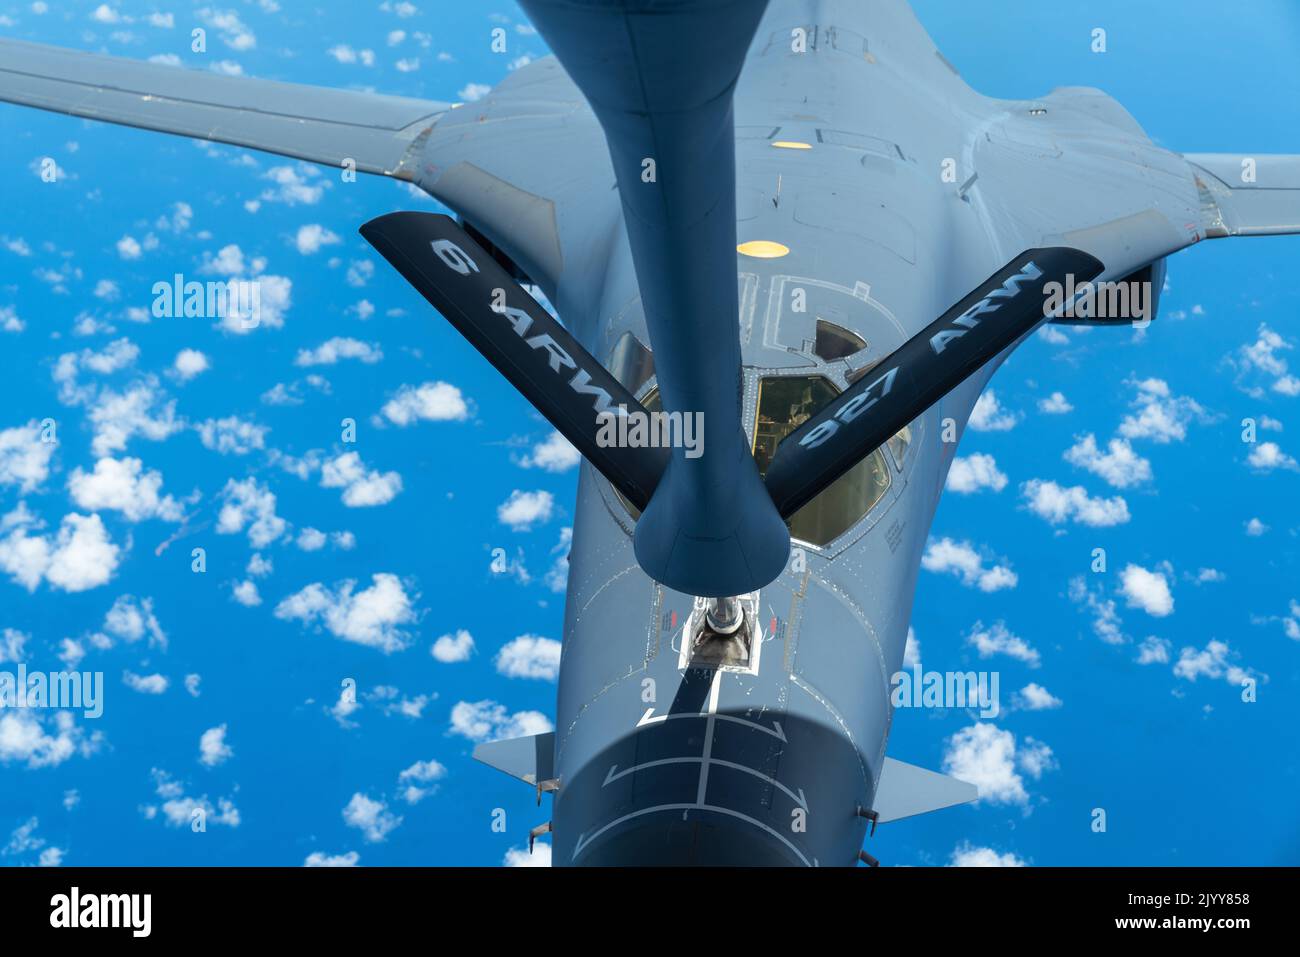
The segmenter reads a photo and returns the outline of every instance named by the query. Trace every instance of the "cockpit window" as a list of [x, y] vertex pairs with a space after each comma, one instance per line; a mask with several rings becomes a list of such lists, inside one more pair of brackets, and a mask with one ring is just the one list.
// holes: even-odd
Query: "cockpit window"
[[901, 470], [904, 465], [907, 452], [912, 442], [913, 434], [911, 424], [903, 428], [887, 441], [887, 443], [895, 461], [896, 467]]
[[[892, 478], [882, 451], [878, 448], [789, 518], [788, 524], [793, 537], [815, 545], [825, 545], [846, 531], [869, 511], [888, 490]], [[764, 377], [760, 382], [754, 441], [754, 455], [761, 473], [765, 474], [781, 441], [839, 393], [829, 380], [819, 376]]]
[[[891, 475], [883, 449], [876, 449], [792, 516], [787, 523], [793, 538], [818, 546], [826, 545], [845, 532], [877, 504], [890, 487]], [[760, 379], [753, 453], [761, 474], [765, 474], [781, 441], [839, 393], [835, 385], [823, 376], [773, 376]], [[658, 389], [654, 388], [642, 400], [643, 406], [650, 412], [661, 410]], [[910, 439], [910, 428], [889, 440], [891, 444], [903, 437], [899, 461]], [[616, 495], [635, 519], [641, 514], [614, 488]]]
[[862, 338], [849, 330], [818, 317], [816, 324], [816, 333], [814, 353], [823, 360], [828, 362], [848, 357], [866, 348], [868, 343]]
[[624, 332], [612, 349], [606, 366], [618, 381], [631, 392], [636, 393], [654, 374], [654, 365], [652, 353], [633, 336], [631, 332]]
[[855, 383], [865, 375], [877, 367], [882, 362], [884, 357], [879, 357], [869, 362], [865, 365], [857, 369], [849, 371], [846, 375], [847, 384], [851, 385]]

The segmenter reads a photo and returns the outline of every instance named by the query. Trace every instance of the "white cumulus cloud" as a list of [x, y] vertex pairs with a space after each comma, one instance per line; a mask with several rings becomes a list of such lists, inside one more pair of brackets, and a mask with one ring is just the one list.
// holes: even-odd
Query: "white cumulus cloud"
[[425, 382], [418, 387], [404, 386], [382, 408], [382, 413], [390, 421], [399, 426], [406, 426], [419, 421], [463, 421], [470, 416], [469, 404], [458, 387], [445, 382]]
[[1121, 572], [1121, 592], [1127, 600], [1128, 607], [1140, 608], [1155, 617], [1166, 617], [1174, 611], [1174, 601], [1165, 572], [1160, 570], [1152, 571], [1130, 562]]
[[310, 626], [322, 626], [332, 635], [343, 640], [379, 649], [386, 654], [406, 648], [412, 639], [405, 627], [415, 622], [417, 617], [414, 607], [415, 596], [408, 594], [400, 579], [391, 573], [372, 574], [372, 585], [356, 593], [354, 581], [347, 580], [330, 589], [317, 581], [281, 601], [274, 611], [275, 617], [284, 620], [296, 620]]
[[141, 460], [129, 457], [119, 460], [106, 457], [96, 460], [93, 472], [88, 473], [77, 467], [69, 477], [68, 484], [70, 495], [79, 508], [93, 512], [103, 510], [120, 511], [129, 521], [136, 522], [153, 518], [175, 522], [182, 518], [182, 506], [170, 495], [160, 495], [163, 478], [157, 470], [144, 470]]
[[388, 834], [402, 823], [403, 818], [390, 812], [385, 801], [373, 799], [357, 791], [343, 810], [342, 815], [346, 824], [361, 831], [366, 841], [374, 843], [384, 841]]
[[544, 733], [553, 730], [553, 725], [545, 715], [536, 711], [509, 712], [503, 704], [490, 700], [483, 700], [475, 702], [459, 701], [451, 710], [450, 733], [462, 736], [474, 741], [486, 741]]
[[967, 541], [958, 542], [946, 537], [938, 540], [931, 540], [922, 558], [922, 568], [940, 574], [948, 573], [958, 577], [967, 587], [975, 587], [984, 592], [992, 592], [1015, 587], [1018, 582], [1018, 575], [1009, 567], [1002, 564], [992, 564], [986, 567], [980, 553]]
[[559, 641], [538, 636], [526, 634], [517, 637], [502, 647], [495, 658], [496, 669], [499, 673], [508, 677], [534, 678], [554, 681], [558, 674], [562, 647]]
[[234, 754], [233, 750], [226, 741], [227, 725], [223, 724], [209, 729], [202, 733], [199, 744], [200, 762], [209, 767], [214, 767], [230, 759]]
[[38, 488], [48, 478], [50, 462], [57, 443], [43, 440], [43, 430], [39, 422], [32, 420], [25, 425], [0, 430], [0, 485], [15, 486], [23, 495]]
[[431, 647], [431, 654], [438, 661], [445, 663], [454, 663], [466, 661], [472, 656], [475, 646], [475, 642], [470, 632], [460, 628], [457, 632], [441, 635]]
[[1150, 481], [1153, 475], [1150, 462], [1135, 452], [1127, 440], [1119, 438], [1110, 439], [1105, 453], [1100, 450], [1093, 434], [1089, 433], [1077, 440], [1075, 444], [1064, 453], [1064, 460], [1102, 478], [1111, 485], [1118, 488], [1128, 488]]
[[1122, 497], [1116, 496], [1111, 498], [1091, 497], [1082, 486], [1064, 487], [1053, 481], [1034, 479], [1022, 484], [1021, 488], [1022, 494], [1030, 511], [1054, 525], [1058, 525], [1070, 521], [1092, 527], [1107, 527], [1127, 523], [1130, 519], [1127, 503]]
[[978, 399], [969, 418], [969, 426], [976, 431], [984, 432], [999, 431], [1008, 431], [1014, 428], [1019, 420], [1019, 415], [1008, 411], [1001, 406], [993, 389], [987, 389]]
[[33, 591], [44, 581], [57, 591], [80, 592], [106, 584], [116, 571], [121, 558], [121, 548], [113, 543], [98, 514], [84, 515], [74, 512], [63, 516], [58, 532], [53, 535], [29, 534], [35, 527], [29, 513], [24, 511], [5, 538], [0, 539], [0, 568], [29, 591]]
[[400, 475], [394, 471], [383, 473], [367, 468], [356, 451], [341, 454], [334, 459], [323, 461], [320, 486], [327, 488], [342, 488], [341, 496], [343, 503], [349, 507], [370, 507], [386, 504], [398, 495], [403, 487]]
[[528, 531], [536, 525], [545, 523], [550, 520], [554, 506], [554, 500], [552, 494], [546, 491], [536, 491], [526, 492], [516, 489], [497, 510], [498, 520], [515, 531]]
[[1040, 662], [1039, 652], [1030, 646], [1028, 642], [1009, 631], [1004, 622], [999, 621], [987, 628], [977, 621], [965, 642], [975, 648], [982, 659], [1001, 654], [1023, 662], [1032, 667], [1037, 667]]
[[986, 489], [999, 493], [1008, 483], [1008, 477], [999, 470], [993, 456], [986, 454], [974, 454], [970, 456], [953, 458], [946, 484], [947, 490], [960, 494], [970, 494]]

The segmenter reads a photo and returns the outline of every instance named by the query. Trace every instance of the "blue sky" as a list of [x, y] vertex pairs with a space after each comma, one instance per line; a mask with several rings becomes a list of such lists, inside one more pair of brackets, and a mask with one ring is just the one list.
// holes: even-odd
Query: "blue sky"
[[[7, 357], [0, 406], [0, 666], [104, 671], [104, 716], [0, 712], [0, 862], [7, 864], [501, 864], [545, 815], [528, 790], [469, 760], [475, 739], [544, 729], [553, 713], [567, 536], [577, 471], [544, 422], [356, 236], [357, 225], [393, 208], [438, 208], [400, 185], [244, 151], [0, 106], [5, 169], [0, 181], [0, 326]], [[899, 759], [979, 777], [987, 795], [978, 805], [881, 828], [870, 850], [885, 863], [1232, 864], [1300, 862], [1296, 770], [1300, 409], [1300, 297], [1291, 286], [1300, 238], [1205, 243], [1172, 259], [1160, 318], [1148, 331], [1106, 330], [1035, 338], [998, 374], [961, 449], [960, 483], [942, 501], [915, 601], [914, 630], [926, 669], [997, 668], [1007, 710], [989, 722], [962, 711], [899, 713], [889, 752]], [[918, 16], [971, 84], [989, 95], [1031, 97], [1061, 85], [1096, 85], [1116, 96], [1160, 144], [1183, 151], [1300, 152], [1300, 77], [1284, 69], [1300, 43], [1300, 13], [1280, 1], [1219, 22], [1210, 3], [1000, 3], [986, 15], [950, 0], [917, 0]], [[544, 47], [511, 4], [298, 5], [232, 1], [207, 5], [0, 3], [2, 35], [255, 76], [448, 100], [472, 97]], [[199, 280], [235, 275], [262, 279], [265, 327], [240, 335], [201, 319], [150, 318], [151, 285], [178, 272]], [[209, 53], [188, 52], [192, 25], [209, 29]], [[35, 441], [43, 420], [56, 420], [57, 445]], [[1241, 677], [1258, 680], [1257, 702], [1241, 702]], [[1094, 27], [1107, 29], [1107, 53], [1089, 52]], [[507, 29], [507, 53], [490, 51], [490, 30]], [[62, 175], [43, 183], [40, 158], [54, 157]], [[1107, 549], [1107, 573], [1090, 572], [1093, 548]], [[206, 572], [191, 571], [192, 548], [206, 549]], [[1240, 439], [1245, 417], [1259, 424], [1254, 445]], [[206, 832], [190, 830], [193, 808], [207, 812]], [[1106, 810], [1106, 833], [1091, 830], [1094, 808]], [[360, 706], [339, 705], [348, 680]]]

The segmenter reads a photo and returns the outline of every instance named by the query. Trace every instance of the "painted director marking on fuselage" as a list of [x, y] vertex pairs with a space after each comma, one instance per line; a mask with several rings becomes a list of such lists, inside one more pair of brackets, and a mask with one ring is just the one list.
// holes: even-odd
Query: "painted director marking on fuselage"
[[950, 321], [963, 329], [942, 329], [930, 338], [930, 345], [936, 355], [941, 354], [947, 346], [949, 342], [965, 335], [981, 322], [978, 317], [998, 310], [1006, 303], [993, 303], [994, 299], [1013, 299], [1021, 292], [1020, 284], [1041, 278], [1043, 274], [1034, 262], [1030, 260], [1020, 272], [1006, 280], [1000, 289], [995, 289], [960, 315]]
[[[942, 354], [951, 342], [963, 336], [980, 324], [980, 317], [999, 310], [1005, 304], [993, 301], [999, 299], [1011, 300], [1021, 293], [1021, 284], [1039, 279], [1044, 274], [1034, 262], [1030, 261], [1016, 274], [1004, 281], [1001, 288], [994, 290], [949, 322], [962, 328], [939, 330], [929, 337], [930, 348], [936, 356]], [[817, 448], [837, 433], [841, 424], [849, 424], [871, 408], [881, 399], [889, 395], [902, 363], [895, 365], [867, 386], [864, 391], [848, 402], [829, 419], [813, 428], [800, 440], [799, 445], [808, 448]]]
[[[515, 333], [531, 348], [546, 350], [551, 371], [561, 375], [566, 368], [576, 371], [567, 383], [575, 393], [593, 396], [593, 409], [598, 413], [606, 412], [612, 405], [612, 397], [605, 389], [592, 384], [592, 375], [577, 363], [571, 355], [546, 333], [528, 338], [527, 333], [534, 321], [525, 311], [505, 303], [505, 289], [495, 289], [489, 308], [495, 313], [506, 317]], [[474, 260], [451, 240], [442, 239], [431, 242], [432, 250], [442, 262], [455, 272], [464, 276], [481, 271]]]

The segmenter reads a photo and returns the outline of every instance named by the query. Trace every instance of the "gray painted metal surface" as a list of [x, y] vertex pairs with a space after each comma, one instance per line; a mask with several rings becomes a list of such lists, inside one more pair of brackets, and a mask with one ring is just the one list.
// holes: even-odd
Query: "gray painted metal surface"
[[[1026, 248], [1069, 245], [1099, 258], [1112, 281], [1205, 238], [1300, 231], [1300, 159], [1261, 156], [1255, 183], [1240, 180], [1241, 155], [1183, 157], [1152, 143], [1124, 108], [1098, 90], [1067, 87], [1028, 101], [991, 99], [971, 90], [935, 48], [903, 0], [774, 0], [757, 30], [734, 95], [737, 239], [780, 242], [789, 252], [778, 258], [737, 258], [742, 428], [753, 438], [762, 381], [785, 376], [821, 376], [843, 391], [857, 372], [891, 352]], [[819, 543], [795, 540], [790, 562], [775, 580], [743, 599], [753, 636], [748, 658], [719, 665], [692, 656], [700, 603], [649, 578], [633, 554], [634, 514], [585, 463], [579, 480], [552, 755], [554, 861], [558, 864], [667, 863], [854, 865], [873, 809], [897, 819], [971, 796], [957, 785], [901, 770], [884, 757], [892, 719], [889, 677], [900, 669], [921, 554], [957, 443], [940, 441], [945, 418], [960, 433], [1002, 354], [915, 419], [908, 439], [880, 450], [882, 495], [834, 537]], [[0, 41], [0, 99], [331, 162], [362, 156], [368, 170], [409, 178], [462, 215], [537, 281], [578, 341], [603, 360], [630, 339], [650, 346], [645, 307], [602, 127], [559, 63], [550, 57], [519, 70], [483, 100], [460, 107], [198, 75]], [[541, 762], [533, 740], [482, 749], [485, 759], [534, 784]], [[827, 360], [814, 352], [820, 315], [866, 341], [857, 354]], [[658, 384], [654, 377], [627, 383], [643, 400]], [[807, 312], [792, 308], [796, 288], [807, 296]], [[803, 53], [791, 49], [796, 29], [807, 41]], [[166, 99], [144, 92], [155, 81]]]

